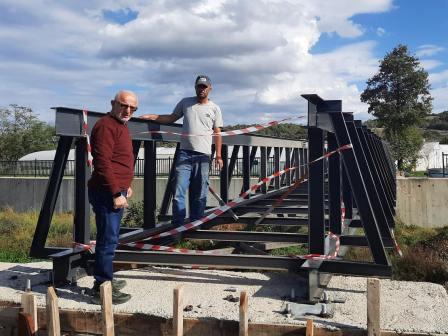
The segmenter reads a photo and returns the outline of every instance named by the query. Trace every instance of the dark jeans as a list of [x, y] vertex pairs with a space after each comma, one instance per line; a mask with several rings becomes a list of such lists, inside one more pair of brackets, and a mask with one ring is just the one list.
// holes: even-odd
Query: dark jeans
[[[106, 281], [111, 281], [113, 277], [113, 261], [119, 237], [120, 224], [124, 210], [122, 209], [114, 209], [112, 195], [110, 192], [89, 190], [89, 202], [91, 203], [95, 216], [97, 231], [95, 254], [94, 277], [96, 281], [100, 284]], [[126, 196], [126, 191], [121, 193]]]
[[186, 214], [185, 197], [186, 191], [189, 187], [189, 198], [190, 220], [193, 221], [203, 217], [206, 205], [208, 190], [208, 182], [210, 161], [210, 157], [205, 154], [188, 150], [180, 150], [176, 163], [176, 181], [173, 200], [172, 213], [173, 211], [172, 224], [178, 226], [183, 225]]

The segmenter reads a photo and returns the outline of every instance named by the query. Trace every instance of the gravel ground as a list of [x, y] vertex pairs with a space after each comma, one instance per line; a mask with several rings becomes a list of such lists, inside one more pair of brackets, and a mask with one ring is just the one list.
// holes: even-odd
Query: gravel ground
[[[282, 313], [285, 303], [284, 298], [290, 295], [292, 288], [296, 288], [296, 293], [303, 280], [296, 274], [266, 272], [262, 273], [207, 270], [175, 269], [163, 267], [147, 267], [149, 268], [118, 272], [115, 277], [127, 280], [128, 284], [123, 291], [134, 296], [128, 303], [114, 306], [114, 312], [132, 313], [137, 312], [168, 318], [172, 317], [172, 297], [173, 289], [180, 284], [184, 284], [184, 304], [193, 306], [192, 310], [183, 314], [188, 318], [213, 318], [231, 320], [238, 320], [239, 303], [223, 300], [228, 295], [239, 296], [240, 290], [246, 290], [249, 294], [249, 316], [251, 322], [264, 323], [304, 324], [304, 318], [287, 317]], [[432, 334], [448, 334], [448, 295], [443, 287], [435, 284], [385, 280], [381, 280], [381, 329], [403, 332], [424, 332]], [[347, 327], [357, 327], [366, 328], [366, 278], [334, 276], [329, 284], [327, 292], [331, 298], [345, 300], [345, 303], [334, 304], [334, 317], [327, 319], [315, 317], [315, 322], [330, 328]], [[51, 263], [47, 262], [23, 264], [0, 263], [0, 300], [18, 302], [25, 286], [27, 278], [31, 279], [33, 290], [37, 295], [39, 305], [45, 305], [46, 286], [38, 284], [47, 281]], [[59, 303], [61, 308], [85, 310], [99, 310], [99, 306], [89, 304], [89, 297], [83, 294], [84, 290], [91, 287], [93, 283], [93, 277], [86, 277], [78, 280], [78, 286], [69, 286], [58, 289]], [[236, 292], [227, 291], [231, 288], [235, 288]]]

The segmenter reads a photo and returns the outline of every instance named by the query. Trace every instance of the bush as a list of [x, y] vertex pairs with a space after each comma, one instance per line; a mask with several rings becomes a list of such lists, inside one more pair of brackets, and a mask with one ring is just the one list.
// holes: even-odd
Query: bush
[[402, 258], [396, 257], [393, 258], [393, 279], [399, 280], [416, 281], [426, 281], [446, 285], [448, 282], [448, 266], [440, 257], [437, 252], [427, 248], [421, 247], [415, 247], [406, 250]]
[[125, 216], [124, 217], [122, 221], [122, 226], [129, 227], [142, 227], [143, 222], [144, 220], [144, 216], [143, 212], [144, 210], [144, 206], [143, 201], [140, 201], [136, 202], [132, 202], [126, 210]]

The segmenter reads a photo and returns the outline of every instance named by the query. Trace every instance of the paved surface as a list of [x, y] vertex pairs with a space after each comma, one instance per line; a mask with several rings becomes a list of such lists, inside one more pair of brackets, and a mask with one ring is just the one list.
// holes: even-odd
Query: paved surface
[[[168, 318], [172, 317], [172, 297], [173, 289], [180, 284], [184, 285], [185, 305], [192, 305], [192, 310], [184, 313], [187, 318], [210, 318], [238, 320], [239, 303], [223, 299], [230, 295], [238, 297], [241, 290], [246, 290], [249, 294], [249, 316], [251, 322], [266, 323], [304, 324], [304, 318], [296, 318], [284, 315], [285, 298], [290, 296], [291, 288], [295, 288], [297, 294], [302, 280], [295, 274], [267, 272], [262, 273], [181, 269], [175, 269], [163, 267], [147, 267], [149, 268], [117, 272], [116, 277], [127, 281], [128, 285], [123, 291], [132, 294], [133, 298], [128, 303], [114, 306], [114, 311], [130, 313], [137, 312]], [[381, 280], [381, 329], [405, 332], [425, 332], [433, 334], [448, 334], [448, 294], [442, 286], [434, 284], [385, 280]], [[334, 317], [327, 319], [316, 317], [315, 322], [322, 324], [329, 328], [348, 327], [366, 327], [366, 278], [334, 276], [329, 284], [328, 291], [330, 298], [339, 299], [346, 302], [334, 304]], [[37, 296], [39, 305], [45, 305], [46, 282], [48, 281], [51, 262], [20, 264], [0, 263], [0, 300], [18, 302], [25, 286], [27, 278], [31, 279], [33, 290]], [[79, 279], [77, 288], [69, 286], [58, 289], [59, 303], [61, 308], [99, 311], [100, 307], [89, 303], [89, 297], [82, 293], [93, 284], [92, 276]]]

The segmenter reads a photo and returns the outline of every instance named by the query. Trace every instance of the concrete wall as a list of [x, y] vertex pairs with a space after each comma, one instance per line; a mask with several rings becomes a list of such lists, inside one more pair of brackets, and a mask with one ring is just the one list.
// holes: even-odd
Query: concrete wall
[[[0, 177], [0, 207], [10, 207], [19, 212], [40, 210], [47, 186], [48, 182], [48, 178], [7, 177]], [[74, 181], [73, 177], [63, 178], [56, 206], [55, 211], [60, 212], [72, 211], [74, 207]], [[129, 200], [135, 202], [143, 200], [143, 178], [135, 178], [132, 185], [135, 195]], [[156, 191], [157, 206], [160, 207], [163, 197], [167, 182], [167, 177], [158, 177], [156, 183]], [[241, 192], [242, 182], [242, 178], [232, 178], [231, 184], [229, 190], [229, 197], [233, 198]], [[210, 180], [211, 187], [219, 194], [220, 186], [220, 179], [213, 176]], [[207, 204], [213, 206], [218, 204], [217, 200], [209, 193]], [[259, 179], [252, 179], [251, 184], [255, 183]]]
[[[448, 225], [448, 178], [405, 178], [397, 177], [397, 216], [404, 224], [426, 227], [442, 227]], [[1, 177], [0, 182], [0, 207], [10, 206], [15, 210], [20, 212], [34, 210], [40, 210], [48, 182], [48, 178], [25, 178]], [[72, 211], [74, 204], [74, 178], [65, 178], [62, 183], [56, 207], [56, 212]], [[160, 207], [167, 181], [167, 177], [159, 177], [156, 182], [157, 206]], [[142, 200], [143, 194], [143, 178], [136, 178], [133, 183], [134, 195], [131, 200], [136, 201]], [[242, 178], [233, 178], [229, 191], [229, 195], [232, 199], [240, 192], [242, 184]], [[219, 193], [219, 178], [211, 178], [210, 184], [215, 191]], [[208, 205], [215, 206], [217, 202], [210, 193], [208, 199]], [[251, 184], [255, 183], [258, 179], [252, 179]]]
[[397, 216], [405, 225], [414, 225], [422, 227], [442, 227], [448, 225], [448, 178], [407, 178], [397, 177]]

